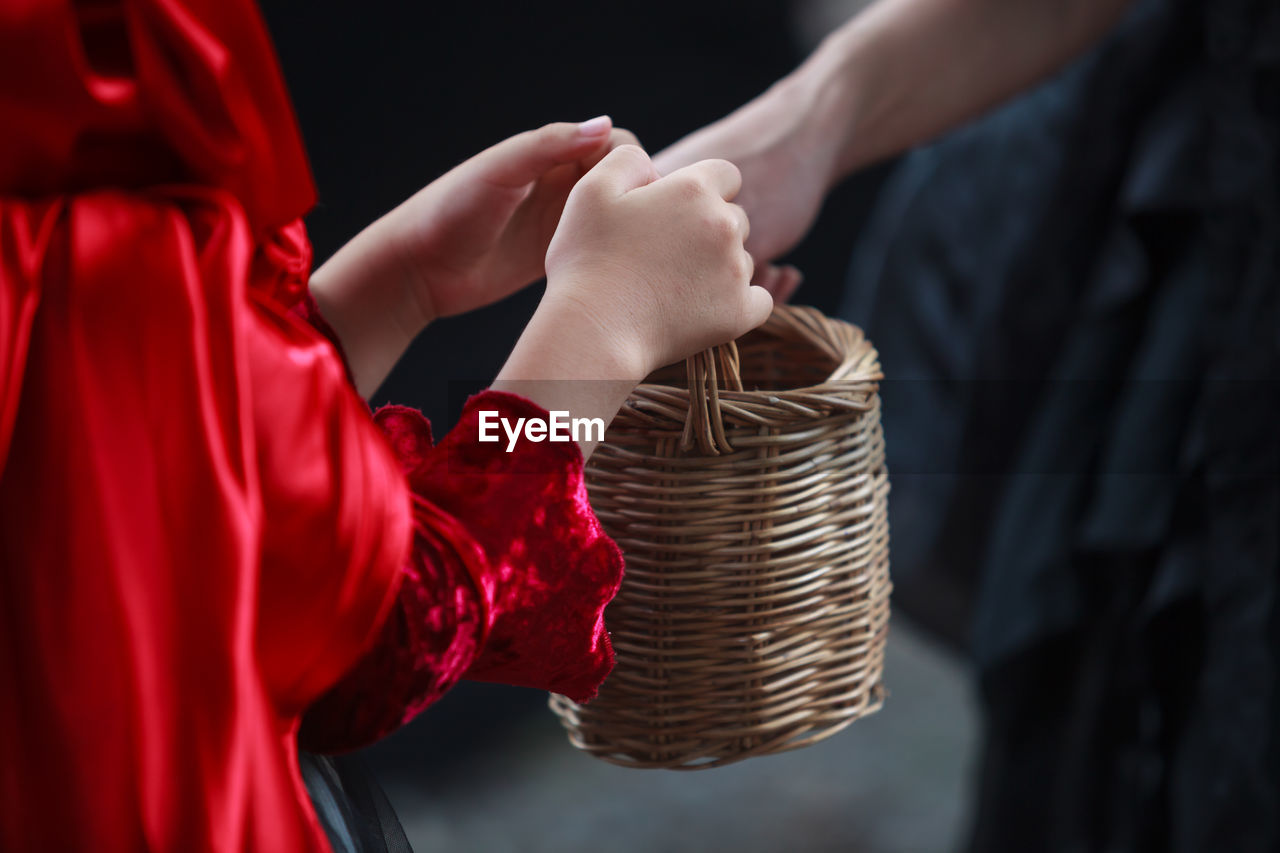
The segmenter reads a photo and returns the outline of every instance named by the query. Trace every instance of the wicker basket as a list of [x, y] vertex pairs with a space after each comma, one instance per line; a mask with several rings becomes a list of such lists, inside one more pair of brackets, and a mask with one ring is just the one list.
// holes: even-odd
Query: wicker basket
[[778, 307], [766, 324], [738, 343], [692, 357], [683, 370], [669, 368], [636, 389], [590, 460], [587, 475], [592, 507], [624, 552], [627, 569], [622, 588], [606, 614], [618, 662], [595, 700], [583, 706], [555, 694], [550, 702], [576, 746], [606, 761], [631, 767], [689, 769], [712, 767], [813, 744], [879, 708], [889, 608], [887, 484], [879, 410], [877, 353], [857, 328], [808, 308]]

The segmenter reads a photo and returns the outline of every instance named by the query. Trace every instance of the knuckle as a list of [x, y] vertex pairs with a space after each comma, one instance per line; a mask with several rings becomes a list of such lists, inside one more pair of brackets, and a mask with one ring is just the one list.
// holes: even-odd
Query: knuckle
[[693, 170], [687, 170], [672, 176], [671, 180], [673, 189], [681, 200], [691, 203], [695, 203], [702, 199], [706, 193], [704, 182]]
[[713, 161], [717, 168], [732, 176], [736, 180], [741, 180], [741, 172], [737, 165], [728, 160], [722, 159], [717, 159]]
[[549, 144], [562, 145], [573, 140], [577, 133], [577, 125], [570, 122], [552, 122], [543, 126], [539, 131], [544, 141]]
[[603, 192], [605, 182], [601, 175], [604, 170], [598, 167], [586, 173], [570, 190], [569, 197], [593, 198]]
[[596, 209], [608, 195], [607, 188], [607, 182], [598, 171], [592, 170], [575, 184], [570, 191], [566, 204], [566, 209], [571, 205], [588, 209]]
[[649, 157], [638, 144], [633, 144], [628, 142], [613, 149], [608, 156], [617, 161], [628, 163], [647, 164], [649, 161]]
[[729, 248], [741, 244], [737, 221], [730, 211], [724, 210], [718, 210], [708, 215], [705, 220], [705, 229], [718, 246]]
[[609, 151], [593, 171], [597, 171], [618, 175], [626, 175], [648, 171], [652, 168], [649, 156], [637, 145], [624, 144]]
[[721, 242], [721, 233], [722, 223], [720, 217], [711, 212], [700, 212], [695, 221], [696, 227], [696, 236], [699, 242], [718, 249]]

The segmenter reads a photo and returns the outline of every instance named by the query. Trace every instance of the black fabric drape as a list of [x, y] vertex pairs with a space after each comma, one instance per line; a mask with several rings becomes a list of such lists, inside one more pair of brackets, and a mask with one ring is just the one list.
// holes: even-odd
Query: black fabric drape
[[1105, 43], [1038, 90], [907, 159], [892, 177], [854, 258], [843, 316], [867, 326], [886, 367], [884, 423], [895, 490], [891, 501], [897, 602], [970, 649], [979, 669], [987, 730], [973, 851], [1280, 850], [1279, 634], [1280, 552], [1280, 21], [1275, 4], [1237, 0], [1144, 0]]

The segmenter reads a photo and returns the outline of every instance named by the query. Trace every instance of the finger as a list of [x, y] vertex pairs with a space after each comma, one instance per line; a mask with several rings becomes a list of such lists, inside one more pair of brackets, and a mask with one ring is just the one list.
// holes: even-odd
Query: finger
[[586, 180], [590, 180], [592, 184], [602, 187], [606, 193], [617, 196], [651, 183], [659, 177], [648, 155], [638, 146], [625, 144], [609, 152], [592, 171]]
[[628, 144], [644, 149], [637, 136], [629, 130], [615, 127], [611, 130], [609, 150]]
[[561, 122], [549, 124], [537, 129], [517, 134], [480, 153], [474, 161], [483, 179], [500, 186], [518, 188], [531, 183], [556, 166], [573, 162], [595, 150], [602, 149], [610, 137], [612, 122], [608, 116], [601, 116], [582, 123]]
[[789, 301], [804, 280], [803, 274], [795, 266], [784, 266], [779, 271], [779, 280], [777, 284], [771, 291], [776, 303], [784, 303]]
[[741, 188], [742, 180], [741, 173], [736, 165], [726, 160], [718, 159], [709, 159], [700, 161], [672, 172], [669, 177], [684, 174], [693, 175], [710, 186], [726, 201], [733, 201]]
[[803, 276], [798, 269], [793, 266], [778, 266], [771, 264], [766, 264], [757, 268], [752, 284], [762, 287], [771, 293], [777, 303], [786, 302], [795, 291], [803, 280]]
[[608, 137], [608, 143], [589, 150], [586, 155], [579, 159], [580, 169], [583, 174], [592, 168], [612, 150], [624, 145], [631, 145], [644, 149], [634, 133], [622, 128], [613, 128]]
[[751, 283], [752, 285], [759, 286], [773, 293], [781, 275], [780, 269], [770, 264], [757, 267]]

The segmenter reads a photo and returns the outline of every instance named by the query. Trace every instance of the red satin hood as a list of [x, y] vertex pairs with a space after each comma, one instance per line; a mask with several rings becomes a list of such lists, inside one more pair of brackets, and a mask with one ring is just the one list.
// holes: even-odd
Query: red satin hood
[[114, 2], [56, 0], [3, 0], [0, 4], [0, 114], [4, 119], [0, 140], [0, 193], [31, 198], [109, 186], [133, 189], [166, 184], [192, 184], [226, 190], [242, 205], [255, 234], [268, 233], [300, 217], [314, 204], [315, 193], [300, 136], [266, 31], [255, 4], [246, 0], [129, 0]]

